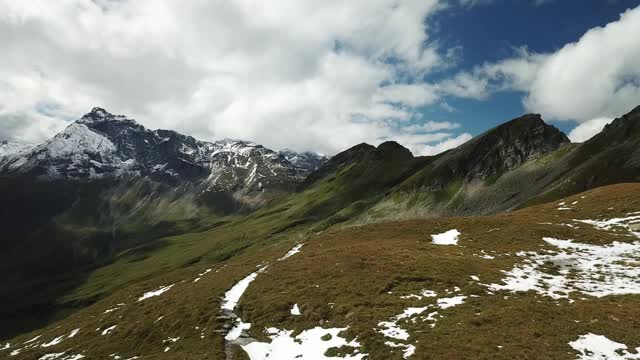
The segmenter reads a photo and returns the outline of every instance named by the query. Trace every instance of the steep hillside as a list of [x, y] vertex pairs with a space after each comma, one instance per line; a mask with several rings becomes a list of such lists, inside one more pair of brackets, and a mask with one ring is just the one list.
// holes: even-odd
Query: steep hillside
[[554, 182], [551, 188], [528, 203], [539, 203], [599, 186], [628, 181], [640, 181], [640, 107], [636, 107], [633, 111], [615, 120], [604, 128], [602, 132], [577, 147], [563, 158], [556, 166], [555, 173], [563, 172]]
[[[243, 225], [230, 225], [204, 233], [167, 239], [167, 248], [123, 254], [118, 262], [91, 276], [82, 291], [104, 286], [109, 276], [128, 277], [128, 281], [96, 303], [46, 327], [6, 341], [2, 351], [13, 359], [64, 358], [85, 358], [222, 359], [287, 359], [310, 355], [347, 359], [438, 359], [461, 358], [488, 359], [574, 359], [596, 353], [607, 359], [618, 354], [633, 354], [640, 328], [633, 320], [640, 315], [640, 291], [637, 262], [640, 257], [640, 186], [634, 183], [600, 188], [559, 201], [496, 216], [425, 219], [379, 224], [327, 232], [302, 238], [295, 232], [268, 242], [259, 241], [261, 232]], [[238, 231], [243, 228], [251, 233], [244, 240]], [[245, 249], [228, 257], [240, 243]]]
[[369, 210], [355, 222], [362, 223], [402, 218], [490, 214], [557, 199], [600, 186], [624, 182], [640, 181], [640, 154], [638, 150], [640, 135], [638, 131], [639, 111], [635, 109], [607, 126], [601, 133], [583, 144], [571, 144], [563, 133], [553, 127], [545, 124], [538, 115], [528, 115], [508, 122], [477, 137], [455, 149], [440, 155], [431, 163], [395, 188], [392, 193]]

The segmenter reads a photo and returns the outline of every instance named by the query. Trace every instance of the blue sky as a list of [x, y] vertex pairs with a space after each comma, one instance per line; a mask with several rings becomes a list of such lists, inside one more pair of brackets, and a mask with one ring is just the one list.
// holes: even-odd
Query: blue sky
[[[453, 46], [461, 46], [463, 53], [458, 67], [434, 76], [444, 78], [450, 76], [461, 68], [469, 68], [485, 62], [496, 62], [514, 55], [514, 48], [525, 46], [533, 52], [544, 53], [556, 51], [568, 43], [575, 42], [588, 30], [617, 20], [622, 12], [633, 6], [637, 6], [640, 2], [624, 0], [613, 1], [591, 0], [580, 1], [562, 0], [550, 1], [537, 5], [533, 1], [521, 0], [496, 0], [491, 3], [469, 7], [457, 6], [441, 13], [436, 18], [439, 39]], [[519, 116], [527, 111], [522, 104], [523, 91], [508, 91], [491, 95], [487, 100], [451, 98], [446, 101], [457, 110], [453, 112], [446, 111], [436, 106], [430, 106], [423, 109], [425, 117], [460, 122], [464, 130], [476, 135], [505, 121]], [[553, 125], [568, 133], [577, 125], [573, 121], [552, 121]]]
[[640, 104], [640, 1], [628, 0], [361, 0], [281, 0], [269, 2], [254, 0], [215, 0], [180, 2], [169, 0], [113, 0], [22, 1], [0, 0], [0, 107], [0, 140], [41, 143], [96, 106], [131, 117], [149, 128], [171, 129], [205, 140], [230, 138], [254, 141], [274, 149], [306, 150], [334, 154], [363, 141], [374, 145], [393, 138], [418, 155], [435, 154], [466, 142], [473, 136], [524, 113], [535, 112], [570, 135], [573, 141], [583, 141], [600, 131], [604, 125]]

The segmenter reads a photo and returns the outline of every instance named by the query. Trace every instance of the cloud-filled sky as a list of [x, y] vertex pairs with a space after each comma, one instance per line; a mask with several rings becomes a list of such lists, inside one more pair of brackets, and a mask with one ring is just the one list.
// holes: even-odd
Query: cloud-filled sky
[[332, 154], [360, 142], [379, 143], [393, 138], [418, 154], [434, 154], [458, 145], [493, 126], [527, 112], [541, 113], [546, 120], [566, 131], [574, 141], [585, 141], [610, 121], [640, 104], [640, 2], [628, 0], [586, 0], [579, 3], [556, 0], [382, 0], [348, 1], [281, 0], [275, 1], [235, 0], [60, 0], [0, 0], [0, 125], [0, 139], [22, 142], [41, 142], [96, 106], [131, 117], [150, 128], [170, 128], [204, 140], [227, 138], [251, 140], [275, 149], [309, 150]]

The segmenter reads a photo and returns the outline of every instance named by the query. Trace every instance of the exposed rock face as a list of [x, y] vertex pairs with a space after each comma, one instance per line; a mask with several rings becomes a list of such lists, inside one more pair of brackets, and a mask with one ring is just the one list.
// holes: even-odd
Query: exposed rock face
[[484, 180], [493, 176], [498, 176], [502, 173], [516, 168], [528, 161], [545, 155], [570, 142], [566, 135], [556, 128], [545, 123], [538, 114], [528, 114], [505, 123], [478, 136], [466, 143], [456, 148], [435, 157], [434, 161], [409, 183], [405, 185], [406, 190], [436, 191], [442, 189], [453, 181], [461, 181]]
[[[100, 108], [95, 108], [48, 141], [33, 148], [17, 148], [13, 146], [11, 151], [0, 152], [0, 172], [7, 174], [33, 175], [45, 179], [90, 180], [131, 176], [141, 176], [168, 183], [190, 182], [203, 190], [227, 190], [249, 192], [291, 187], [302, 180], [304, 176], [318, 167], [323, 158], [311, 153], [296, 157], [297, 163], [293, 165], [284, 155], [247, 141], [225, 140], [206, 142], [169, 130], [150, 130], [123, 115], [113, 115]], [[4, 145], [0, 148], [10, 149], [9, 145]]]
[[279, 154], [283, 155], [286, 159], [300, 170], [300, 172], [306, 175], [316, 170], [326, 162], [330, 159], [327, 156], [311, 152], [304, 152], [300, 153], [287, 149], [286, 149], [279, 152]]
[[442, 158], [448, 159], [453, 156], [464, 154], [466, 158], [461, 158], [451, 167], [454, 173], [464, 176], [468, 179], [478, 178], [483, 179], [503, 171], [507, 171], [515, 168], [527, 161], [540, 157], [557, 149], [561, 146], [571, 142], [566, 135], [553, 126], [546, 124], [538, 114], [528, 114], [501, 125], [475, 138], [466, 144], [452, 151]]

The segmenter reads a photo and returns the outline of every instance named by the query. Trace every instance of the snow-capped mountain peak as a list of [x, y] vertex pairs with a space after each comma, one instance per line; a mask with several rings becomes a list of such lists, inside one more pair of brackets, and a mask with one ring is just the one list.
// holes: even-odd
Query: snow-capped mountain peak
[[18, 143], [6, 141], [2, 141], [0, 144], [0, 159], [9, 156], [21, 153], [27, 152], [34, 148], [36, 145], [32, 144]]
[[294, 163], [290, 162], [285, 154], [276, 152], [252, 142], [226, 139], [213, 142], [206, 142], [169, 130], [150, 130], [123, 115], [114, 115], [96, 106], [91, 111], [46, 142], [33, 148], [24, 148], [20, 151], [5, 150], [6, 155], [0, 161], [0, 173], [19, 175], [32, 175], [44, 179], [88, 180], [132, 176], [144, 176], [159, 181], [174, 183], [190, 182], [204, 191], [228, 190], [244, 192], [263, 191], [272, 188], [291, 188], [318, 166], [315, 161], [307, 168], [305, 162], [298, 159], [314, 158], [310, 155], [298, 155], [293, 157]]
[[330, 158], [322, 154], [313, 153], [308, 151], [299, 153], [289, 149], [285, 149], [279, 152], [290, 162], [296, 167], [310, 171], [316, 170]]
[[78, 123], [90, 124], [102, 121], [113, 121], [115, 120], [129, 122], [135, 124], [137, 123], [132, 119], [127, 118], [125, 115], [115, 115], [108, 112], [104, 109], [99, 107], [94, 107], [90, 112], [86, 114], [80, 119], [75, 122]]

